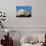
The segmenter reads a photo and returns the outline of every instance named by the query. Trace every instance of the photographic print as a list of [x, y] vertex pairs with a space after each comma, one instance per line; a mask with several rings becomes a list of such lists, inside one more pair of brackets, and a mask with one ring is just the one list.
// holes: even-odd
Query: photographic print
[[16, 17], [31, 17], [32, 15], [32, 6], [16, 6]]

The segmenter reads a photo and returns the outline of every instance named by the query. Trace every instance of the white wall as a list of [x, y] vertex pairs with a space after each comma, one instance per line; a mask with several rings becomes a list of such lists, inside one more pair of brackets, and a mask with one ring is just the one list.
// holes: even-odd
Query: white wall
[[[1, 10], [5, 11], [9, 22], [6, 24], [7, 27], [46, 27], [46, 5], [45, 4], [46, 4], [46, 0], [43, 1], [43, 0], [25, 0], [25, 1], [22, 0], [0, 0], [0, 8]], [[31, 18], [18, 18], [16, 17], [16, 5], [32, 5], [32, 17]], [[22, 3], [18, 3], [18, 2], [22, 2]], [[26, 4], [25, 2], [27, 2]], [[23, 3], [24, 2], [24, 3]], [[30, 3], [31, 2], [31, 3]]]

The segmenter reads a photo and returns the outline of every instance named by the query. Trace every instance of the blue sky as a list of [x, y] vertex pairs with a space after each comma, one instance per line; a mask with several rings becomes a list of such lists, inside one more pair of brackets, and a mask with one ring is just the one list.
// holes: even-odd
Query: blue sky
[[32, 11], [32, 6], [16, 6], [16, 11], [20, 10], [21, 9], [27, 10], [28, 11]]

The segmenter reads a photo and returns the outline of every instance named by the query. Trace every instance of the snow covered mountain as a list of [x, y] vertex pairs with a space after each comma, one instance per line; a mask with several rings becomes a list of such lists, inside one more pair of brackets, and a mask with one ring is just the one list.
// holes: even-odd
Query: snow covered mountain
[[28, 11], [23, 9], [21, 9], [16, 12], [17, 17], [26, 17], [27, 15], [27, 18], [30, 14], [31, 17], [31, 12]]

